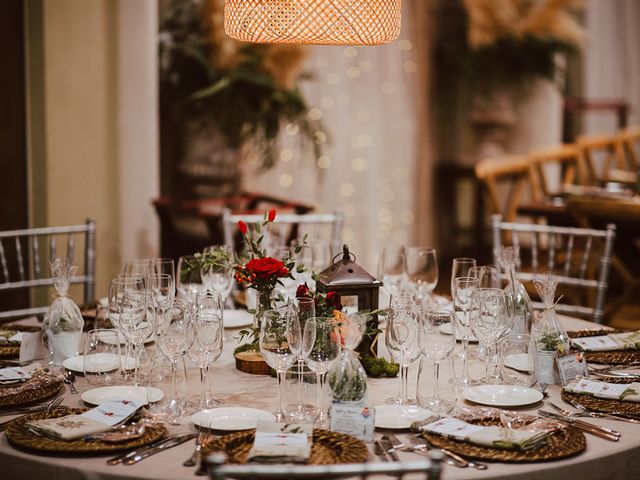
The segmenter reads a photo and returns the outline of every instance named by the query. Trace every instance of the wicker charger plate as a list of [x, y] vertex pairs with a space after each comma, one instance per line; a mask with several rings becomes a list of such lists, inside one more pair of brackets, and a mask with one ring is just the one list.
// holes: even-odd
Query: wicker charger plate
[[[0, 344], [0, 359], [8, 359], [15, 358], [19, 356], [20, 348], [20, 342], [11, 342], [11, 343]], [[30, 332], [34, 332], [41, 331], [41, 327], [37, 326], [15, 325], [0, 325], [0, 330], [19, 331]]]
[[[349, 435], [322, 429], [314, 429], [311, 453], [308, 464], [334, 464], [361, 463], [366, 461], [368, 457], [368, 451], [365, 443]], [[255, 429], [226, 435], [215, 439], [203, 446], [203, 455], [213, 452], [222, 452], [226, 454], [230, 463], [246, 463], [247, 458], [254, 441]]]
[[[444, 437], [437, 434], [423, 433], [424, 437], [433, 445], [440, 448], [446, 448], [458, 454], [477, 459], [510, 463], [522, 463], [551, 461], [578, 455], [586, 449], [586, 440], [584, 434], [572, 427], [567, 427], [550, 435], [545, 445], [535, 450], [525, 451], [507, 450], [476, 445]], [[470, 423], [485, 425], [497, 425], [501, 423], [496, 419], [485, 419], [480, 421], [471, 421]]]
[[590, 395], [567, 392], [563, 390], [561, 393], [562, 398], [566, 401], [570, 402], [572, 400], [582, 405], [592, 411], [604, 413], [617, 413], [636, 416], [640, 417], [640, 403], [636, 402], [607, 399], [598, 398]]
[[88, 410], [83, 408], [77, 408], [59, 407], [47, 413], [43, 412], [30, 415], [12, 422], [7, 428], [5, 434], [10, 444], [15, 447], [34, 451], [50, 453], [95, 454], [116, 452], [135, 448], [149, 444], [162, 438], [166, 433], [166, 428], [161, 425], [149, 425], [141, 436], [124, 442], [112, 443], [96, 440], [86, 441], [82, 439], [70, 441], [58, 440], [37, 435], [28, 430], [25, 423], [29, 421], [42, 419], [55, 418], [72, 414], [79, 414]]
[[2, 394], [2, 390], [0, 390], [0, 408], [15, 407], [26, 405], [46, 400], [55, 396], [58, 395], [63, 387], [63, 381], [59, 379], [54, 380], [43, 386], [33, 386], [33, 388], [29, 388], [28, 385], [35, 379], [32, 379], [27, 381], [19, 391], [11, 393]]
[[[614, 350], [616, 351], [594, 352], [585, 352], [585, 357], [587, 361], [591, 363], [615, 365], [627, 365], [633, 363], [640, 363], [640, 350]], [[614, 329], [589, 329], [585, 330], [567, 332], [570, 338], [581, 338], [585, 337], [606, 335], [612, 333], [622, 333], [626, 330]]]

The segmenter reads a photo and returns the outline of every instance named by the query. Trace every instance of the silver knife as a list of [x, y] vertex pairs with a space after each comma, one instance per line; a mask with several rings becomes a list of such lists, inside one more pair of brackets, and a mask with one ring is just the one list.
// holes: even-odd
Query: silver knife
[[604, 439], [612, 441], [618, 441], [621, 433], [610, 429], [572, 418], [542, 410], [537, 411], [541, 416], [555, 419], [569, 424], [587, 433], [590, 433]]
[[169, 449], [177, 446], [185, 442], [192, 440], [199, 435], [196, 433], [187, 433], [189, 434], [175, 436], [155, 446], [125, 458], [122, 462], [123, 465], [134, 465], [139, 462], [140, 462], [146, 458]]
[[176, 446], [186, 442], [195, 438], [198, 434], [185, 434], [173, 438], [156, 446], [134, 455], [123, 460], [123, 465], [133, 465], [151, 456]]
[[380, 439], [381, 445], [386, 453], [390, 456], [392, 460], [398, 462], [400, 461], [399, 457], [396, 452], [388, 437], [387, 438], [384, 434]]
[[122, 463], [124, 460], [139, 454], [147, 450], [158, 446], [166, 442], [179, 438], [186, 436], [184, 434], [179, 436], [174, 436], [162, 438], [150, 444], [142, 446], [132, 451], [129, 451], [108, 459], [106, 463], [109, 465], [116, 465]]
[[377, 440], [375, 441], [374, 442], [374, 453], [384, 462], [388, 462], [388, 459], [386, 453], [384, 449], [380, 443], [381, 442]]

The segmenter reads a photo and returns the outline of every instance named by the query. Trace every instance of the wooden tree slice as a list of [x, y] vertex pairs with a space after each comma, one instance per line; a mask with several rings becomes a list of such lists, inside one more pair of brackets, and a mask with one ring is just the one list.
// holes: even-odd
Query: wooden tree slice
[[241, 352], [234, 355], [237, 369], [243, 372], [256, 375], [270, 375], [270, 366], [265, 362], [261, 353], [252, 351], [244, 351], [246, 352]]

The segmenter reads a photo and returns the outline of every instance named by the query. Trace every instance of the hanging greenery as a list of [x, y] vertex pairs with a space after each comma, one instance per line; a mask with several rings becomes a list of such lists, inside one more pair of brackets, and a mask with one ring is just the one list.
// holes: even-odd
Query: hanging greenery
[[309, 117], [309, 108], [296, 82], [307, 77], [300, 72], [306, 53], [305, 47], [297, 45], [262, 45], [236, 42], [225, 35], [223, 24], [223, 0], [170, 0], [161, 21], [159, 53], [160, 57], [160, 76], [163, 99], [193, 118], [211, 118], [232, 147], [237, 148], [249, 142], [265, 170], [274, 165], [278, 155], [278, 138], [284, 125], [290, 124], [292, 130], [297, 131], [302, 142], [311, 145], [316, 159], [321, 155], [321, 142], [325, 137], [320, 124]]

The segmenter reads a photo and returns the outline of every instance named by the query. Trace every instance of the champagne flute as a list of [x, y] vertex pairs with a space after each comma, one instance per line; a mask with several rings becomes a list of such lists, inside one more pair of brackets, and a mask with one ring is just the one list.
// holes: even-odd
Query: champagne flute
[[452, 291], [454, 307], [455, 331], [455, 336], [463, 341], [463, 366], [462, 373], [457, 380], [460, 385], [467, 386], [471, 384], [468, 365], [469, 355], [469, 341], [471, 336], [471, 332], [469, 322], [469, 310], [472, 293], [478, 288], [479, 283], [479, 279], [465, 276], [454, 279], [454, 286]]
[[[155, 314], [153, 335], [157, 339], [159, 327], [165, 314], [170, 310], [174, 300], [174, 294], [175, 290], [173, 278], [170, 273], [151, 273], [147, 279], [147, 288], [151, 297], [151, 305]], [[160, 355], [160, 350], [156, 349], [151, 360], [151, 370], [156, 378], [154, 380], [160, 382], [164, 381], [166, 368], [163, 368], [163, 363], [166, 367], [166, 357]]]
[[307, 320], [305, 324], [303, 338], [303, 351], [307, 354], [306, 361], [309, 368], [316, 373], [317, 379], [319, 413], [315, 425], [320, 428], [328, 428], [328, 417], [325, 405], [324, 387], [326, 374], [331, 368], [333, 364], [340, 354], [341, 348], [340, 336], [337, 323], [333, 318], [321, 317], [314, 317]]
[[192, 326], [187, 332], [189, 336], [193, 337], [190, 342], [191, 346], [188, 353], [193, 362], [199, 367], [200, 371], [201, 390], [200, 401], [200, 409], [208, 409], [225, 403], [212, 397], [210, 381], [210, 367], [221, 355], [223, 347], [223, 328], [221, 315], [211, 310], [204, 310], [202, 311], [196, 311], [193, 319]]
[[453, 258], [452, 264], [451, 283], [451, 294], [453, 298], [454, 282], [456, 278], [469, 276], [469, 270], [472, 268], [477, 266], [477, 262], [474, 258], [464, 257]]
[[[144, 349], [144, 342], [153, 330], [153, 326], [149, 319], [150, 318], [147, 311], [148, 303], [148, 294], [145, 290], [139, 291], [134, 291], [130, 290], [124, 292], [121, 299], [120, 304], [119, 318], [118, 322], [125, 335], [130, 338], [133, 345], [135, 354], [134, 381], [134, 385], [139, 386], [141, 383], [140, 372], [141, 354]], [[125, 362], [127, 361], [127, 357], [125, 357]]]
[[276, 370], [278, 385], [278, 408], [274, 415], [276, 416], [276, 421], [280, 422], [284, 420], [284, 416], [282, 400], [282, 387], [283, 375], [294, 363], [296, 359], [296, 355], [291, 349], [287, 338], [288, 328], [290, 321], [288, 317], [292, 314], [289, 308], [274, 310], [267, 310], [264, 314], [261, 324], [259, 342], [260, 351], [268, 365]]
[[[426, 310], [422, 317], [422, 327], [420, 331], [419, 340], [422, 351], [425, 358], [434, 363], [434, 388], [432, 397], [422, 399], [421, 403], [428, 409], [439, 414], [446, 414], [451, 408], [451, 401], [440, 399], [439, 386], [439, 381], [440, 363], [449, 356], [454, 349], [456, 341], [455, 330], [452, 312], [444, 310]], [[452, 335], [442, 331], [441, 327], [448, 324], [452, 327]]]
[[383, 288], [390, 297], [399, 294], [405, 288], [406, 274], [406, 263], [405, 250], [404, 246], [385, 246], [380, 254], [378, 264], [378, 278], [382, 279], [383, 283]]
[[398, 397], [387, 399], [387, 403], [401, 405], [413, 405], [414, 401], [408, 399], [408, 369], [412, 362], [418, 358], [421, 352], [418, 340], [419, 328], [419, 309], [411, 295], [403, 294], [391, 298], [391, 304], [387, 318], [387, 325], [385, 333], [385, 343], [392, 357], [400, 366], [399, 393]]
[[[290, 315], [289, 317], [287, 338], [291, 349], [297, 357], [298, 384], [296, 403], [294, 412], [289, 412], [289, 415], [295, 415], [302, 418], [304, 411], [304, 406], [302, 398], [302, 390], [305, 358], [308, 353], [304, 348], [303, 335], [311, 332], [305, 332], [304, 327], [308, 318], [315, 318], [315, 302], [313, 298], [297, 298], [298, 305], [295, 309], [296, 315]], [[312, 331], [313, 335], [315, 335], [315, 331]]]
[[186, 301], [178, 299], [174, 301], [166, 313], [157, 329], [157, 344], [159, 349], [171, 362], [171, 397], [158, 405], [164, 415], [169, 421], [174, 422], [182, 415], [184, 403], [180, 399], [177, 382], [177, 370], [178, 362], [189, 350], [194, 339], [194, 335], [188, 335], [188, 332], [191, 327], [191, 310], [189, 305]]
[[422, 306], [426, 306], [433, 303], [433, 291], [438, 281], [438, 268], [436, 252], [435, 248], [425, 247], [408, 247], [406, 251], [407, 279], [411, 290], [417, 302]]

